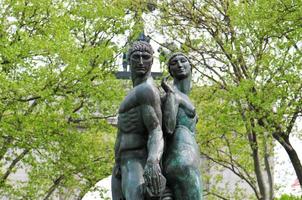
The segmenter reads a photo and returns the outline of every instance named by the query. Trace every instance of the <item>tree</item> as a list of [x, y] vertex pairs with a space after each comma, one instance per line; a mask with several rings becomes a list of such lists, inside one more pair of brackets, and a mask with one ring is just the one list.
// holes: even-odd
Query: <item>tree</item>
[[[207, 143], [203, 137], [199, 139], [209, 145], [212, 140], [216, 141], [216, 152], [207, 151], [206, 155], [215, 162], [231, 170], [248, 183], [253, 190], [257, 199], [273, 199], [273, 187], [271, 169], [269, 159], [272, 148], [271, 137], [281, 144], [287, 152], [300, 182], [302, 182], [302, 166], [298, 156], [289, 139], [296, 121], [301, 114], [302, 99], [301, 94], [301, 51], [300, 47], [301, 33], [301, 12], [302, 6], [300, 2], [287, 1], [267, 1], [263, 0], [249, 1], [223, 1], [217, 0], [205, 1], [185, 0], [181, 1], [167, 0], [166, 1], [154, 2], [159, 10], [157, 27], [160, 33], [179, 43], [183, 51], [188, 52], [197, 70], [200, 74], [205, 84], [210, 86], [201, 93], [194, 96], [199, 101], [203, 100], [203, 111], [208, 111], [200, 122], [207, 127], [200, 128], [200, 132], [204, 131]], [[239, 155], [244, 152], [251, 155], [250, 160]], [[254, 173], [250, 175], [252, 164]], [[249, 150], [245, 147], [249, 146]]]
[[[115, 129], [107, 123], [106, 118], [116, 115], [117, 106], [123, 95], [121, 84], [113, 77], [112, 73], [116, 68], [115, 62], [118, 56], [123, 50], [122, 42], [116, 39], [118, 35], [131, 28], [132, 17], [125, 17], [129, 6], [129, 1], [103, 1], [21, 0], [5, 1], [0, 2], [1, 7], [0, 16], [0, 78], [1, 82], [0, 91], [0, 197], [7, 197], [11, 199], [48, 199], [64, 192], [65, 198], [80, 199], [97, 181], [111, 173], [113, 154], [113, 140]], [[12, 178], [15, 174], [23, 170], [26, 175], [25, 180], [16, 180]]]

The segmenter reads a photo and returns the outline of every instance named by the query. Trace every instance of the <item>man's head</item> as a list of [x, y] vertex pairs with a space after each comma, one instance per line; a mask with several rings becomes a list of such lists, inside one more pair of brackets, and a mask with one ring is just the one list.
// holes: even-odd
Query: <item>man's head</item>
[[143, 76], [149, 72], [151, 71], [151, 67], [153, 63], [153, 54], [154, 52], [150, 44], [144, 41], [137, 41], [133, 43], [133, 44], [130, 48], [128, 54], [129, 61], [130, 65], [131, 72], [136, 74], [138, 76]]

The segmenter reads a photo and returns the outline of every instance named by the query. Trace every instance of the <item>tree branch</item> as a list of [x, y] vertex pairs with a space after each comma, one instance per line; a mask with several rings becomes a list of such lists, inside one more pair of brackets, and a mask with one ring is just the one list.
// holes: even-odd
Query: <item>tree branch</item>
[[16, 157], [11, 163], [4, 174], [1, 178], [0, 183], [4, 183], [14, 168], [18, 162], [22, 160], [24, 157], [29, 151], [29, 149], [24, 149], [26, 150], [22, 150], [24, 151]]
[[42, 199], [45, 200], [49, 199], [49, 198], [55, 190], [63, 180], [65, 177], [64, 175], [61, 175], [53, 181], [53, 185], [51, 186], [47, 192], [45, 197]]

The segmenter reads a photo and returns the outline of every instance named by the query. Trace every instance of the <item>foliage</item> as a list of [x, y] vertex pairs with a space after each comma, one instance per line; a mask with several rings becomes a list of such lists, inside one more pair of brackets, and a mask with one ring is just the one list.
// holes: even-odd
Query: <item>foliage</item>
[[299, 197], [291, 195], [283, 194], [285, 195], [283, 195], [279, 198], [277, 199], [280, 200], [301, 200], [302, 197]]
[[[204, 87], [206, 86], [198, 87], [195, 86], [191, 95], [199, 115], [199, 122], [197, 125], [196, 132], [197, 140], [200, 146], [202, 156], [207, 158], [203, 160], [203, 177], [205, 184], [209, 186], [210, 190], [204, 192], [208, 199], [216, 199], [217, 195], [222, 196], [226, 199], [240, 199], [243, 197], [250, 199], [255, 199], [254, 195], [248, 196], [248, 191], [257, 192], [256, 179], [254, 175], [253, 161], [251, 158], [251, 150], [249, 147], [249, 142], [246, 137], [246, 131], [245, 122], [242, 118], [240, 113], [233, 102], [233, 96], [227, 92], [216, 88], [216, 92], [213, 86]], [[227, 173], [233, 173], [239, 178], [231, 180], [228, 177]], [[259, 145], [263, 145], [262, 141], [259, 141]]]
[[[165, 0], [160, 2], [152, 1], [158, 6], [156, 16], [158, 20], [157, 31], [169, 40], [177, 43], [184, 52], [188, 53], [199, 75], [198, 83], [207, 87], [198, 89], [193, 95], [201, 113], [201, 123], [198, 127], [200, 138], [201, 149], [207, 158], [234, 173], [253, 190], [254, 198], [261, 199], [273, 199], [273, 186], [270, 160], [272, 156], [273, 139], [277, 140], [288, 153], [297, 175], [301, 183], [302, 177], [302, 166], [295, 150], [291, 145], [289, 137], [302, 110], [301, 81], [301, 36], [302, 32], [301, 19], [302, 2], [294, 1], [267, 1], [263, 0], [249, 1], [205, 1], [185, 0], [179, 1]], [[216, 190], [212, 183], [208, 195], [230, 199], [236, 197], [229, 197], [221, 190]], [[228, 195], [230, 191], [225, 191]]]
[[[110, 174], [113, 157], [113, 139], [115, 130], [105, 119], [116, 114], [118, 104], [124, 94], [120, 89], [122, 84], [112, 76], [112, 71], [116, 69], [115, 62], [118, 55], [123, 50], [121, 41], [115, 42], [118, 34], [124, 34], [131, 26], [133, 18], [125, 17], [129, 1], [100, 1], [92, 0], [88, 1], [44, 0], [5, 0], [0, 2], [0, 78], [1, 82], [0, 121], [0, 197], [7, 197], [11, 199], [47, 199], [58, 195], [63, 191], [65, 195], [63, 199], [71, 199], [81, 198], [97, 181]], [[14, 176], [23, 171], [26, 175], [26, 180], [19, 180]]]

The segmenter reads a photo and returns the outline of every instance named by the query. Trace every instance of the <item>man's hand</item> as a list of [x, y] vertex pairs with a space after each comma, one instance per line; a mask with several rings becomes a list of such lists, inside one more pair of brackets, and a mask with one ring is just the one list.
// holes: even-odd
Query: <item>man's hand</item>
[[166, 179], [164, 177], [161, 173], [161, 171], [160, 167], [158, 163], [155, 163], [147, 162], [146, 166], [145, 164], [144, 174], [143, 174], [147, 191], [147, 192], [151, 197], [156, 196], [158, 196], [164, 191], [166, 183]]

